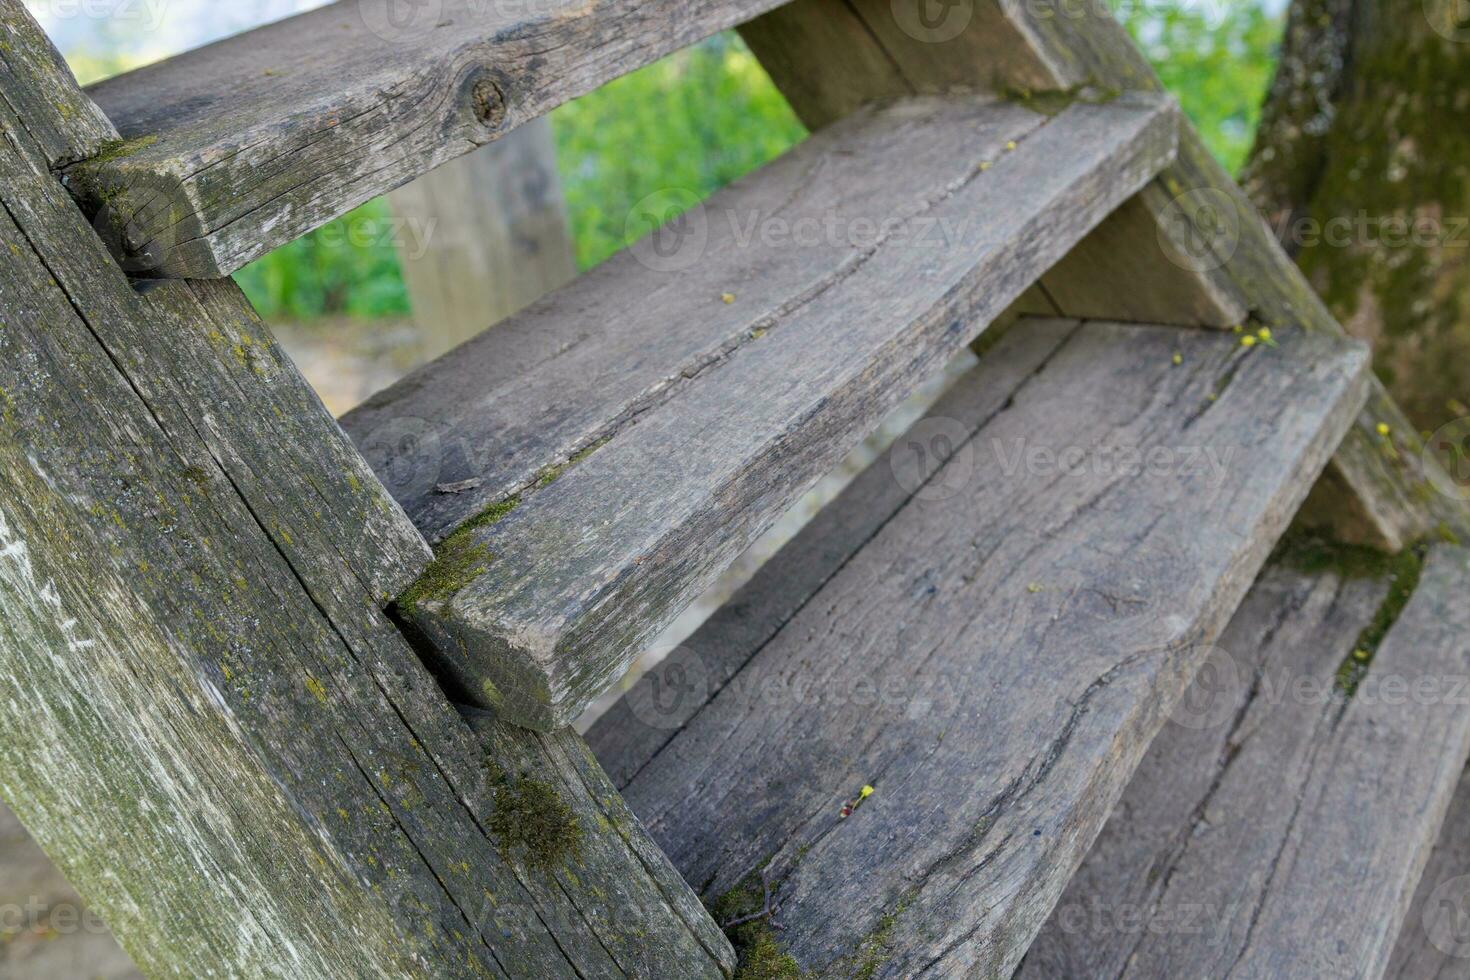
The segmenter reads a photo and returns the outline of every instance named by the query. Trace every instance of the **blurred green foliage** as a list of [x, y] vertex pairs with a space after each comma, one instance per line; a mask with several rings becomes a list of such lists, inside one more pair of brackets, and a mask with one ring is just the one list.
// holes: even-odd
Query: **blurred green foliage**
[[[645, 228], [629, 225], [628, 217], [640, 200], [665, 188], [687, 189], [701, 198], [780, 154], [804, 135], [804, 129], [739, 38], [730, 32], [663, 60], [556, 110], [551, 116], [579, 266], [586, 268], [607, 258]], [[1118, 15], [1138, 39], [1217, 157], [1234, 172], [1243, 162], [1257, 124], [1260, 104], [1272, 74], [1281, 21], [1252, 0], [1114, 0]], [[332, 315], [375, 317], [407, 315], [410, 307], [390, 235], [375, 233], [388, 227], [387, 205], [380, 199], [243, 269], [236, 277], [264, 317], [303, 320]]]
[[[580, 268], [598, 264], [628, 244], [626, 219], [641, 198], [666, 188], [687, 190], [702, 198], [769, 161], [803, 138], [806, 131], [737, 34], [721, 35], [617, 81], [553, 112], [552, 118], [565, 194]], [[635, 237], [647, 229], [634, 227]]]
[[385, 317], [406, 316], [411, 310], [393, 239], [390, 209], [385, 198], [377, 198], [318, 230], [274, 251], [236, 273], [235, 278], [262, 316], [269, 320], [308, 320], [324, 316]]
[[1259, 122], [1261, 106], [1274, 73], [1284, 18], [1268, 12], [1254, 0], [1125, 0], [1112, 0], [1115, 12], [1139, 42], [1169, 92], [1176, 96], [1214, 155], [1233, 174], [1244, 164]]

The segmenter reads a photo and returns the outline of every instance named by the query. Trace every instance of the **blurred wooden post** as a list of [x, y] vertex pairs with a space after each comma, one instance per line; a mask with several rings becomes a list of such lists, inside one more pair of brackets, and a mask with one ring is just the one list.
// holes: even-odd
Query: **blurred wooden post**
[[441, 355], [571, 279], [576, 272], [549, 122], [543, 117], [468, 155], [455, 160], [389, 195], [390, 205], [398, 222], [396, 242], [422, 342], [421, 353], [425, 361]]

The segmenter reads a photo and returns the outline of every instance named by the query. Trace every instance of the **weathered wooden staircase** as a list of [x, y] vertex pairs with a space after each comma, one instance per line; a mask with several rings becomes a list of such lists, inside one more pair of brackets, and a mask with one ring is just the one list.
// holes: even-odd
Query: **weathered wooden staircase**
[[[0, 0], [0, 741], [0, 790], [149, 973], [160, 976], [835, 977], [1380, 975], [1448, 952], [1406, 920], [1418, 886], [1470, 751], [1470, 601], [1470, 517], [1368, 368], [1193, 133], [1115, 22], [1081, 6], [969, 0], [939, 9], [879, 1], [421, 3], [429, 20], [389, 18], [391, 3], [346, 0], [81, 91], [18, 0]], [[736, 24], [814, 134], [790, 153], [668, 222], [627, 251], [380, 394], [336, 425], [228, 279], [245, 262], [618, 75]], [[969, 344], [981, 362], [699, 631], [580, 738], [568, 726], [712, 580], [890, 411]], [[1453, 832], [1431, 866], [1449, 877], [1462, 846]]]

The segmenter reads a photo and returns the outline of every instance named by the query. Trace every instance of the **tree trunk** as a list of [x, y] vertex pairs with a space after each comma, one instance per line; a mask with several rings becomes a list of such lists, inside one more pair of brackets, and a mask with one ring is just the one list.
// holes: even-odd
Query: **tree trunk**
[[1347, 329], [1372, 343], [1379, 374], [1416, 424], [1427, 431], [1470, 413], [1470, 124], [1470, 0], [1293, 0], [1277, 74], [1242, 184], [1271, 222], [1274, 231]]

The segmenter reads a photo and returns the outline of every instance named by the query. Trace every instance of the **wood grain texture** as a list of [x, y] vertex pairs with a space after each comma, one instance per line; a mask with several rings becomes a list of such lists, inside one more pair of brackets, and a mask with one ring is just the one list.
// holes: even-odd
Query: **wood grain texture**
[[[844, 239], [807, 248], [799, 238], [734, 248], [734, 262], [710, 254], [700, 275], [721, 278], [734, 302], [678, 284], [679, 302], [649, 317], [648, 289], [668, 280], [658, 273], [640, 276], [638, 312], [655, 331], [680, 320], [688, 307], [731, 308], [722, 321], [741, 331], [695, 371], [665, 361], [655, 373], [661, 403], [642, 405], [632, 425], [596, 434], [608, 441], [494, 522], [479, 521], [441, 551], [441, 562], [468, 562], [463, 579], [416, 596], [403, 608], [430, 637], [444, 667], [469, 695], [517, 723], [544, 730], [565, 725], [620, 678], [647, 642], [697, 598], [715, 577], [893, 407], [989, 324], [1055, 260], [1170, 157], [1175, 119], [1173, 104], [1156, 100], [1075, 107], [1040, 125], [1028, 111], [971, 100], [920, 99], [867, 115], [814, 142], [823, 160], [848, 140], [862, 179], [850, 186], [862, 208], [838, 235], [862, 225], [885, 236], [857, 246]], [[891, 212], [867, 210], [877, 189], [892, 178], [884, 163], [902, 165], [909, 218], [890, 233]], [[963, 149], [940, 167], [944, 179], [920, 178], [915, 139], [931, 152], [955, 129]], [[783, 179], [768, 188], [757, 174], [747, 187], [761, 196], [728, 214], [778, 214], [788, 201]], [[517, 399], [504, 407], [543, 425], [545, 417]], [[762, 274], [777, 265], [804, 267], [795, 292], [788, 274]], [[396, 407], [412, 416], [434, 418], [420, 398]], [[622, 363], [603, 356], [598, 363], [605, 376], [622, 369]], [[882, 149], [897, 145], [904, 151], [883, 161]], [[653, 356], [640, 346], [636, 364], [649, 364]], [[553, 374], [538, 371], [528, 380], [542, 385]]]
[[426, 360], [439, 357], [572, 279], [577, 272], [549, 121], [543, 117], [520, 127], [494, 143], [444, 165], [388, 195], [396, 229], [396, 244], [419, 338], [417, 349]]
[[88, 90], [129, 142], [67, 171], [69, 185], [105, 229], [119, 256], [139, 275], [200, 278], [226, 276], [248, 262], [597, 86], [771, 8], [780, 0], [742, 0], [701, 6], [668, 0], [553, 0], [533, 3], [442, 0], [403, 6], [391, 0], [344, 0], [109, 80]]
[[[810, 127], [838, 118], [864, 99], [954, 87], [1068, 96], [1082, 91], [1162, 91], [1158, 76], [1105, 6], [1058, 0], [982, 0], [927, 8], [944, 14], [940, 32], [892, 30], [899, 19], [916, 13], [923, 0], [798, 0], [743, 27], [743, 33], [780, 88]], [[1178, 157], [1137, 200], [1150, 219], [1141, 222], [1139, 206], [1122, 207], [1044, 280], [1066, 315], [1230, 327], [1248, 316], [1274, 329], [1297, 326], [1338, 334], [1343, 332], [1240, 189], [1207, 150], [1192, 126], [1184, 125]], [[1422, 460], [1407, 420], [1377, 384], [1369, 406], [1335, 458], [1331, 472], [1341, 494], [1319, 496], [1311, 505], [1318, 524], [1394, 550], [1445, 528], [1470, 541], [1470, 507], [1427, 492], [1436, 464]], [[780, 41], [807, 29], [846, 39], [842, 48], [796, 50]], [[1385, 454], [1376, 430], [1387, 424], [1400, 444], [1398, 453]], [[891, 65], [890, 72], [849, 71], [848, 65]]]
[[1442, 825], [1441, 833], [1428, 860], [1384, 976], [1397, 980], [1464, 980], [1470, 976], [1470, 932], [1466, 931], [1467, 915], [1470, 911], [1470, 833], [1470, 778], [1462, 772], [1456, 792]]
[[[1038, 106], [1053, 107], [1079, 95], [1127, 91], [1162, 92], [1158, 79], [1103, 7], [1071, 3], [986, 0], [939, 5], [920, 0], [796, 0], [741, 27], [742, 35], [805, 123], [814, 128], [844, 116], [865, 101], [913, 93], [979, 90], [1032, 99]], [[1201, 236], [1182, 226], [1170, 203], [1179, 195], [1152, 184], [1135, 205], [1119, 209], [1073, 249], [1044, 280], [1063, 305], [1063, 315], [1188, 325], [1229, 326], [1242, 322], [1250, 308], [1241, 295], [1189, 266], [1201, 264], [1196, 253]], [[1061, 39], [1037, 27], [1056, 19], [1087, 22]], [[1082, 55], [1073, 48], [1100, 44], [1107, 56]]]
[[[431, 557], [420, 535], [374, 475], [238, 289], [232, 282], [164, 283], [140, 293], [131, 288], [106, 252], [90, 247], [98, 238], [52, 181], [27, 172], [10, 205], [12, 221], [56, 244], [44, 259], [49, 274], [68, 295], [84, 297], [91, 315], [107, 325], [97, 336], [164, 429], [180, 438], [201, 438], [311, 588], [332, 589], [349, 572], [363, 595], [379, 602], [396, 594], [421, 571]], [[49, 166], [70, 140], [78, 153], [96, 139], [91, 115], [79, 108], [55, 109], [66, 102], [60, 90], [69, 84], [74, 102], [86, 100], [39, 28], [22, 29], [29, 16], [15, 3], [4, 7], [10, 52], [30, 52], [22, 61], [32, 72], [52, 64], [51, 74], [10, 77], [0, 112], [48, 99], [49, 112], [7, 125], [7, 131], [38, 133], [38, 145], [51, 148], [34, 159]], [[67, 235], [84, 236], [78, 247], [62, 247]], [[54, 128], [78, 120], [79, 130]]]
[[1470, 681], [1470, 609], [1463, 600], [1470, 583], [1470, 551], [1434, 549], [1419, 588], [1384, 641], [1350, 702], [1334, 692], [1334, 675], [1387, 594], [1388, 583], [1272, 568], [1258, 583], [1222, 639], [1207, 679], [1158, 740], [1019, 973], [1022, 978], [1089, 976], [1382, 976], [1417, 882], [1470, 750], [1470, 720], [1463, 708]]
[[[731, 953], [689, 917], [693, 899], [634, 824], [604, 829], [606, 785], [583, 773], [584, 796], [562, 795], [584, 832], [581, 865], [540, 872], [513, 850], [503, 857], [494, 827], [504, 813], [485, 765], [486, 751], [378, 607], [371, 581], [395, 582], [426, 549], [421, 537], [398, 568], [378, 571], [380, 550], [366, 529], [355, 530], [357, 552], [335, 553], [320, 489], [294, 487], [318, 472], [296, 457], [312, 450], [329, 466], [353, 456], [330, 445], [331, 421], [258, 342], [227, 333], [241, 357], [207, 333], [244, 328], [229, 284], [172, 283], [138, 296], [51, 172], [47, 146], [67, 145], [66, 130], [45, 139], [0, 141], [0, 609], [0, 792], [148, 975], [357, 976], [631, 976], [648, 957], [677, 958], [697, 976], [727, 974]], [[577, 870], [652, 884], [629, 905], [577, 886]], [[6, 6], [8, 28], [33, 46], [48, 43], [22, 10]], [[584, 751], [573, 734], [534, 737], [547, 753]], [[301, 442], [267, 455], [259, 445], [271, 433]], [[383, 493], [359, 459], [364, 497]], [[1, 106], [24, 105], [33, 99], [7, 87]]]
[[[618, 700], [587, 733], [587, 742], [614, 782], [622, 788], [769, 640], [910, 500], [911, 489], [927, 478], [1005, 405], [1031, 377], [1042, 369], [1075, 329], [1075, 322], [1030, 320], [1009, 331], [984, 357], [984, 385], [968, 381], [954, 385], [913, 428], [853, 481], [834, 502], [825, 507], [701, 628], [636, 684], [634, 692]], [[927, 456], [914, 456], [914, 437]], [[905, 484], [894, 478], [900, 470], [906, 473]]]
[[[1297, 334], [1263, 358], [1214, 333], [1096, 323], [1083, 325], [1010, 398], [926, 484], [756, 649], [741, 670], [641, 766], [625, 752], [614, 764], [621, 773], [637, 768], [623, 795], [688, 879], [714, 898], [762, 867], [774, 882], [777, 935], [803, 967], [830, 976], [1007, 976], [1041, 925], [1148, 745], [1260, 567], [1268, 551], [1362, 402], [1367, 369], [1360, 347]], [[1160, 462], [1148, 467], [1103, 463], [1122, 451]], [[844, 821], [839, 812], [867, 783], [877, 790]], [[988, 388], [993, 356], [966, 383]], [[634, 716], [657, 726], [658, 712], [632, 705]], [[1023, 320], [1016, 331], [1060, 327]], [[780, 595], [779, 582], [751, 588]]]
[[28, 154], [54, 168], [95, 155], [105, 142], [116, 139], [116, 131], [101, 110], [79, 90], [75, 78], [55, 48], [43, 38], [37, 39], [34, 23], [19, 0], [0, 0], [0, 92], [5, 93], [0, 105], [0, 120], [7, 135], [24, 143]]

